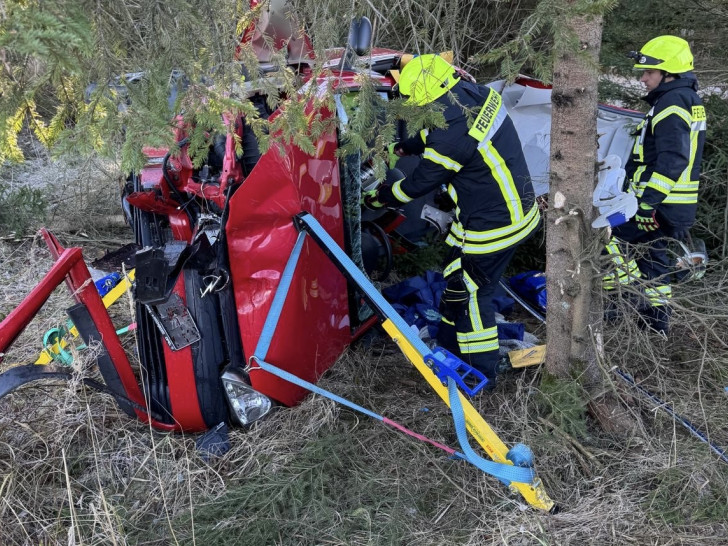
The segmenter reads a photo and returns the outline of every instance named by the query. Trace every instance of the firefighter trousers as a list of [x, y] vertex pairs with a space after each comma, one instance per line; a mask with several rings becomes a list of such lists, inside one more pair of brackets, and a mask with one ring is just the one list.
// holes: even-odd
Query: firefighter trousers
[[459, 356], [464, 361], [484, 373], [488, 379], [495, 380], [499, 361], [499, 346], [493, 299], [500, 279], [515, 253], [516, 245], [497, 253], [481, 254], [462, 254], [459, 249], [453, 249], [447, 261], [444, 271], [444, 276], [448, 283], [440, 301], [440, 310], [442, 317], [437, 337], [439, 345]]
[[623, 254], [629, 259], [633, 257], [638, 267], [644, 288], [645, 304], [642, 314], [647, 326], [668, 333], [670, 312], [669, 303], [672, 295], [671, 278], [674, 268], [667, 252], [668, 238], [672, 232], [668, 229], [659, 228], [651, 232], [646, 232], [638, 228], [636, 222], [631, 221], [616, 227], [613, 231], [613, 237], [622, 243], [635, 244], [645, 244], [645, 251], [637, 253], [631, 248], [624, 248]]

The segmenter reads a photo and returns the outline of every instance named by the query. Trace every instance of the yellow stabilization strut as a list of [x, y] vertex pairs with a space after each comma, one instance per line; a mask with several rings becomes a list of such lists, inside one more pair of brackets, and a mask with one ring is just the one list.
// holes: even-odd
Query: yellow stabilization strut
[[[493, 461], [505, 464], [513, 464], [507, 458], [508, 448], [463, 394], [458, 391], [458, 395], [462, 404], [468, 432], [472, 435]], [[392, 340], [396, 343], [405, 356], [418, 370], [444, 402], [450, 407], [448, 390], [424, 362], [424, 357], [408, 340], [399, 330], [391, 320], [387, 319], [381, 324]], [[510, 487], [518, 491], [531, 506], [546, 511], [552, 511], [555, 505], [546, 492], [540, 479], [536, 478], [533, 483], [527, 483], [511, 482]]]

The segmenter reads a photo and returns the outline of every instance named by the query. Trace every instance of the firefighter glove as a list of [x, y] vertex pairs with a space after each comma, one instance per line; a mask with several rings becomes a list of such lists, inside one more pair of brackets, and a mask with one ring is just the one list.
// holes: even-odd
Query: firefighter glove
[[394, 169], [398, 160], [401, 155], [401, 145], [396, 142], [391, 144], [387, 147], [388, 155], [388, 169]]
[[689, 228], [683, 227], [673, 227], [671, 235], [674, 239], [685, 242], [689, 241], [690, 237], [690, 232]]
[[446, 320], [454, 323], [457, 318], [461, 315], [466, 308], [470, 298], [470, 294], [465, 283], [463, 271], [461, 268], [446, 278], [447, 283], [446, 287], [441, 296], [439, 307], [439, 312]]
[[386, 206], [385, 203], [380, 202], [378, 198], [378, 189], [373, 189], [362, 193], [361, 202], [362, 205], [369, 209], [374, 210], [382, 208]]
[[387, 148], [388, 157], [387, 158], [387, 165], [390, 169], [394, 169], [394, 167], [399, 159], [398, 153], [394, 151], [397, 147], [397, 142], [392, 142]]
[[653, 207], [645, 203], [640, 203], [639, 208], [635, 216], [635, 220], [639, 229], [648, 232], [656, 231], [660, 226], [655, 217], [656, 213]]

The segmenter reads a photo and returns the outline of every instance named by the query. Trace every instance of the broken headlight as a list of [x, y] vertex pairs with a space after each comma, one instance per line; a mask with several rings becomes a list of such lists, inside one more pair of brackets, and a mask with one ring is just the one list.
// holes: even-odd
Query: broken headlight
[[256, 391], [250, 386], [245, 373], [238, 369], [229, 369], [225, 370], [221, 378], [226, 396], [230, 407], [235, 417], [241, 425], [248, 425], [262, 418], [270, 411], [272, 404], [270, 398]]

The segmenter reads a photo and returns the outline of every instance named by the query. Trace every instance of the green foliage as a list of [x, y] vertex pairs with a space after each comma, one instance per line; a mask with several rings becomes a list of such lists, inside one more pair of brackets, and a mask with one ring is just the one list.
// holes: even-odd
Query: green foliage
[[27, 233], [30, 228], [42, 221], [45, 215], [47, 204], [42, 190], [30, 188], [25, 186], [15, 189], [5, 183], [0, 182], [0, 234], [6, 234], [13, 233], [17, 236], [21, 236]]
[[601, 78], [598, 83], [598, 93], [599, 101], [609, 104], [617, 104], [626, 108], [641, 111], [645, 111], [646, 103], [641, 99], [645, 94], [644, 89], [638, 86], [626, 87], [621, 82], [606, 78]]
[[[564, 380], [549, 374], [545, 374], [540, 382], [537, 400], [540, 414], [544, 415], [562, 430], [577, 438], [583, 438], [587, 436], [586, 413], [586, 401], [589, 397], [577, 379]], [[574, 377], [578, 376], [574, 372]]]
[[342, 94], [341, 101], [348, 116], [348, 122], [340, 134], [340, 147], [337, 151], [339, 157], [344, 157], [358, 153], [363, 157], [369, 157], [375, 151], [375, 173], [380, 180], [384, 177], [386, 165], [386, 158], [383, 152], [389, 143], [394, 142], [396, 130], [395, 119], [387, 113], [392, 107], [377, 93], [371, 78], [362, 75], [359, 79], [360, 87], [359, 92]]
[[453, 51], [456, 62], [473, 73], [477, 67], [473, 63], [474, 56], [497, 47], [513, 36], [514, 28], [539, 0], [532, 0], [433, 0], [426, 0], [395, 2], [384, 0], [369, 0], [365, 2], [342, 2], [338, 0], [290, 0], [295, 10], [301, 17], [313, 39], [317, 54], [329, 47], [340, 47], [345, 43], [351, 17], [365, 14], [373, 21], [375, 45], [415, 54]]
[[36, 110], [36, 94], [50, 86], [62, 92], [69, 79], [77, 75], [79, 64], [92, 53], [92, 40], [91, 23], [79, 2], [73, 0], [50, 3], [10, 0], [0, 14], [0, 59], [4, 64], [4, 70], [0, 70], [0, 161], [22, 161], [23, 155], [17, 141], [17, 136], [26, 121], [42, 143], [49, 144], [58, 134], [58, 121], [54, 119], [48, 127]]
[[543, 226], [525, 241], [519, 245], [517, 252], [511, 261], [508, 268], [508, 274], [514, 274], [529, 270], [545, 271], [545, 265], [546, 256], [545, 245], [545, 234]]
[[703, 166], [705, 170], [718, 170], [728, 168], [728, 101], [716, 95], [708, 95], [704, 100], [708, 118], [708, 122], [706, 139], [709, 144], [704, 151]]
[[[205, 160], [206, 143], [215, 133], [231, 129], [217, 116], [225, 99], [230, 112], [244, 111], [265, 151], [272, 135], [310, 151], [318, 135], [333, 129], [325, 118], [307, 119], [301, 102], [313, 98], [313, 88], [307, 96], [296, 98], [297, 76], [287, 68], [282, 55], [275, 55], [270, 63], [278, 68], [274, 78], [257, 78], [259, 66], [249, 47], [235, 52], [240, 36], [268, 6], [264, 1], [251, 11], [247, 2], [147, 2], [60, 0], [49, 3], [38, 0], [9, 0], [0, 16], [0, 58], [8, 69], [0, 72], [0, 160], [23, 160], [16, 136], [24, 123], [30, 124], [40, 140], [60, 153], [111, 155], [121, 150], [122, 169], [135, 170], [143, 163], [142, 145], [171, 146], [170, 120], [175, 112], [200, 125], [190, 137], [193, 160], [198, 164]], [[392, 6], [380, 0], [357, 6], [336, 2], [290, 1], [294, 12], [300, 14], [312, 38], [318, 60], [326, 59], [325, 48], [343, 46], [351, 17], [365, 10], [375, 23], [375, 43], [415, 52], [454, 50], [457, 59], [466, 65], [471, 54], [490, 45], [482, 40], [482, 28], [490, 28], [493, 42], [503, 41], [512, 22], [513, 10], [504, 10], [502, 1], [453, 0], [446, 8], [437, 0]], [[276, 106], [285, 102], [283, 117], [277, 117], [270, 133], [248, 106], [245, 92], [234, 96], [235, 87], [241, 87], [240, 59], [248, 76], [244, 85], [262, 90]], [[173, 70], [184, 75], [185, 86], [172, 109], [167, 104]], [[384, 123], [374, 139], [375, 150], [391, 131]], [[145, 77], [126, 88], [125, 74], [143, 72]], [[84, 96], [84, 89], [92, 82], [98, 86], [90, 96]], [[51, 109], [38, 112], [39, 96]], [[318, 65], [313, 72], [323, 73]], [[363, 148], [362, 142], [351, 144]]]
[[345, 129], [340, 135], [340, 147], [337, 152], [340, 158], [358, 153], [363, 157], [373, 157], [376, 178], [384, 179], [388, 159], [387, 146], [395, 140], [397, 120], [406, 119], [409, 136], [415, 136], [422, 128], [444, 127], [446, 123], [442, 113], [443, 109], [440, 104], [430, 104], [425, 107], [408, 105], [403, 99], [385, 100], [377, 91], [371, 78], [363, 75], [358, 78], [360, 86], [358, 91], [341, 95], [341, 100], [348, 117], [348, 122]]
[[616, 8], [606, 17], [601, 54], [602, 64], [624, 74], [631, 73], [633, 62], [626, 55], [631, 50], [638, 50], [650, 39], [658, 35], [671, 34], [683, 37], [691, 43], [691, 48], [695, 56], [695, 67], [700, 77], [702, 72], [713, 82], [724, 82], [727, 74], [726, 63], [728, 52], [724, 38], [724, 33], [728, 17], [728, 8], [723, 0], [645, 0], [638, 2], [626, 0], [619, 0]]
[[516, 36], [501, 46], [483, 54], [476, 55], [474, 59], [475, 63], [499, 63], [501, 76], [510, 81], [514, 80], [520, 73], [528, 73], [545, 82], [551, 82], [554, 62], [565, 52], [583, 53], [586, 59], [590, 59], [588, 50], [583, 52], [576, 36], [568, 23], [569, 19], [602, 15], [612, 9], [618, 0], [541, 0], [523, 21]]
[[49, 125], [53, 138], [49, 141], [55, 154], [60, 155], [64, 154], [85, 157], [95, 152], [103, 156], [111, 157], [115, 155], [122, 140], [122, 122], [117, 113], [117, 103], [113, 92], [97, 88], [90, 94], [88, 104], [83, 100], [84, 92], [77, 81], [67, 86], [66, 100], [62, 101], [58, 106], [55, 114]]
[[0, 36], [0, 47], [4, 48], [6, 55], [19, 58], [33, 57], [46, 59], [53, 68], [64, 70], [73, 70], [76, 66], [78, 56], [84, 56], [90, 54], [92, 44], [90, 39], [92, 35], [89, 21], [81, 5], [76, 2], [64, 2], [44, 3], [32, 1], [11, 1], [6, 3], [3, 20], [3, 32]]
[[[53, 2], [10, 0], [0, 15], [0, 60], [5, 61], [5, 70], [0, 70], [0, 160], [23, 160], [16, 136], [26, 122], [45, 145], [56, 145], [56, 152], [85, 155], [92, 152], [110, 156], [122, 151], [123, 169], [138, 168], [143, 161], [142, 145], [171, 145], [171, 121], [174, 111], [180, 111], [181, 100], [171, 109], [168, 104], [171, 86], [183, 81], [170, 79], [170, 74], [182, 74], [192, 88], [209, 76], [215, 66], [215, 84], [225, 85], [240, 74], [238, 64], [233, 62], [236, 23], [251, 11], [240, 3], [223, 3], [212, 8], [207, 2], [178, 1], [165, 3], [64, 0]], [[226, 130], [219, 116], [219, 103], [212, 100], [195, 103], [186, 102], [188, 116], [206, 121], [218, 115], [214, 124], [206, 123], [204, 129]], [[50, 91], [54, 96], [54, 113], [38, 115], [35, 98]], [[144, 77], [131, 84], [124, 74], [141, 72]], [[197, 136], [193, 136], [194, 152], [205, 147]], [[95, 91], [86, 97], [84, 90], [91, 81], [96, 83]], [[203, 93], [193, 89], [192, 98], [199, 99]], [[180, 86], [179, 97], [186, 95]]]
[[[276, 139], [284, 143], [291, 143], [299, 148], [306, 154], [315, 155], [318, 142], [323, 135], [331, 133], [334, 129], [335, 118], [330, 115], [335, 110], [332, 93], [328, 92], [321, 96], [317, 94], [315, 86], [310, 86], [308, 92], [301, 94], [294, 94], [280, 105], [283, 115], [276, 116], [270, 124], [270, 134]], [[271, 144], [270, 139], [264, 139], [262, 151], [266, 150]], [[282, 155], [286, 152], [280, 146], [279, 150]]]
[[706, 97], [705, 103], [708, 119], [708, 127], [702, 169], [697, 220], [697, 225], [693, 230], [693, 234], [705, 240], [709, 252], [713, 258], [725, 258], [728, 254], [728, 227], [726, 223], [726, 203], [728, 203], [728, 101], [716, 96]]
[[414, 250], [402, 253], [394, 252], [394, 268], [400, 277], [405, 278], [421, 275], [428, 270], [433, 270], [437, 271], [441, 270], [447, 255], [451, 247], [445, 244], [441, 237], [433, 234], [425, 240], [423, 245]]

